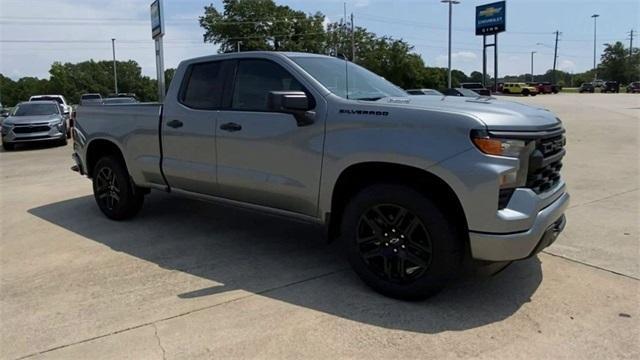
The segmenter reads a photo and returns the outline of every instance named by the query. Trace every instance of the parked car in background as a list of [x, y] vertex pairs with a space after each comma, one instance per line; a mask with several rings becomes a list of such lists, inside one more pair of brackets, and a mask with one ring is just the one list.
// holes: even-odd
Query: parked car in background
[[628, 85], [627, 84], [626, 91], [628, 93], [640, 93], [640, 82], [633, 82]]
[[503, 91], [502, 89], [503, 94], [519, 94], [525, 96], [530, 96], [528, 95], [534, 96], [538, 94], [537, 88], [529, 85], [525, 83], [505, 82], [503, 86]]
[[[274, 52], [250, 52], [207, 56], [180, 62], [163, 103], [148, 103], [78, 107], [74, 140], [74, 170], [91, 177], [97, 207], [110, 219], [121, 220], [133, 217], [142, 207], [145, 194], [154, 189], [268, 212], [322, 225], [331, 239], [339, 240], [355, 272], [372, 288], [389, 296], [407, 299], [425, 298], [436, 293], [475, 259], [494, 263], [529, 258], [553, 243], [566, 224], [564, 212], [570, 201], [561, 173], [565, 142], [563, 125], [552, 111], [474, 94], [475, 98], [411, 96], [380, 76], [346, 60], [315, 54]], [[346, 83], [345, 66], [350, 77]]]
[[103, 105], [114, 104], [119, 104], [136, 103], [139, 101], [138, 100], [132, 97], [110, 97], [103, 99], [102, 103]]
[[67, 133], [67, 137], [71, 137], [72, 119], [71, 121], [73, 109], [72, 106], [68, 104], [64, 96], [60, 95], [34, 95], [29, 98], [29, 102], [36, 101], [54, 101], [58, 103], [62, 108], [63, 116], [65, 117]]
[[592, 83], [588, 82], [589, 83], [582, 83], [579, 89], [578, 88], [579, 93], [589, 92], [590, 93], [594, 93], [595, 89], [594, 85]]
[[471, 97], [478, 97], [483, 96], [472, 90], [463, 88], [450, 88], [443, 91], [443, 94], [447, 96]]
[[600, 79], [597, 79], [592, 82], [592, 83], [595, 88], [599, 88], [605, 85], [605, 81]]
[[43, 141], [56, 141], [62, 145], [67, 145], [67, 118], [63, 113], [61, 107], [57, 101], [31, 101], [29, 102], [22, 102], [16, 105], [9, 116], [2, 123], [1, 129], [2, 139], [2, 145], [5, 150], [12, 150], [16, 143]]
[[606, 93], [610, 92], [613, 93], [619, 93], [620, 87], [620, 86], [619, 82], [615, 81], [606, 81], [602, 87], [601, 88], [601, 93]]
[[119, 93], [115, 94], [110, 94], [109, 93], [108, 98], [115, 98], [120, 97], [133, 98], [137, 100], [137, 97], [135, 93]]
[[405, 91], [411, 95], [429, 95], [444, 96], [442, 95], [444, 94], [437, 90], [433, 89], [410, 89]]
[[461, 83], [459, 87], [461, 88], [468, 89], [472, 90], [480, 95], [486, 96], [490, 96], [491, 94], [490, 90], [486, 88], [480, 83]]
[[532, 83], [527, 83], [527, 85], [531, 86], [536, 88], [539, 94], [549, 94], [553, 93], [553, 88], [550, 82], [540, 82], [534, 83], [536, 82]]
[[94, 105], [98, 105], [102, 103], [102, 98], [101, 94], [95, 93], [90, 93], [86, 94], [82, 94], [80, 100], [80, 105], [89, 105], [93, 104]]

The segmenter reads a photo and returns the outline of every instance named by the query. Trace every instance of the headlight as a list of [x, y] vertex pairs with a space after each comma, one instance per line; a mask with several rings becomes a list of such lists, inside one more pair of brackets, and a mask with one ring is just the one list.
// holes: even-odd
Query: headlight
[[472, 141], [477, 148], [482, 152], [489, 155], [500, 156], [518, 159], [518, 163], [516, 167], [509, 171], [504, 173], [500, 176], [499, 182], [500, 188], [505, 189], [520, 187], [525, 185], [526, 181], [529, 163], [529, 158], [535, 147], [535, 142], [526, 140], [492, 137], [485, 131], [473, 131], [471, 137]]
[[491, 137], [482, 132], [477, 132], [472, 135], [472, 140], [478, 149], [484, 153], [491, 155], [520, 158], [522, 154], [527, 148], [527, 142], [523, 140], [496, 138]]

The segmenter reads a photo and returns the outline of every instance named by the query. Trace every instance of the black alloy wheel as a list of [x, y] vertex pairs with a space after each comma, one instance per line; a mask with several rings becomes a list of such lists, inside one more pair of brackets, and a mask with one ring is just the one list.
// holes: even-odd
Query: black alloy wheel
[[107, 156], [100, 159], [95, 166], [92, 173], [94, 197], [101, 211], [109, 218], [115, 220], [124, 220], [132, 217], [141, 209], [144, 199], [144, 189], [138, 187], [132, 182], [125, 166], [122, 160], [111, 156]]
[[100, 207], [112, 211], [119, 205], [121, 192], [120, 185], [113, 171], [110, 167], [104, 166], [106, 167], [99, 168], [95, 179], [96, 183], [96, 197], [99, 203]]
[[350, 198], [342, 215], [341, 238], [350, 264], [361, 279], [374, 290], [391, 297], [408, 300], [420, 300], [435, 294], [460, 273], [463, 258], [464, 230], [455, 220], [442, 201], [414, 188], [397, 184], [373, 184], [359, 191]]
[[423, 223], [418, 216], [400, 205], [390, 204], [382, 204], [373, 206], [364, 212], [360, 218], [356, 238], [360, 255], [370, 270], [381, 278], [394, 283], [404, 283], [409, 282], [421, 276], [429, 267], [431, 260], [432, 248], [431, 239]]

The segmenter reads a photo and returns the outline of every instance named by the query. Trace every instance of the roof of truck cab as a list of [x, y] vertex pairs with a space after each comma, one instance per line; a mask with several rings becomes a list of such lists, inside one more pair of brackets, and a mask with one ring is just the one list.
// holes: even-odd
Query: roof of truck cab
[[294, 57], [329, 57], [331, 56], [320, 54], [309, 53], [299, 52], [290, 52], [268, 51], [247, 51], [238, 53], [238, 52], [218, 54], [208, 55], [194, 58], [186, 59], [182, 62], [189, 63], [210, 60], [229, 58], [237, 58], [250, 57], [253, 55], [258, 55], [277, 56], [293, 58]]

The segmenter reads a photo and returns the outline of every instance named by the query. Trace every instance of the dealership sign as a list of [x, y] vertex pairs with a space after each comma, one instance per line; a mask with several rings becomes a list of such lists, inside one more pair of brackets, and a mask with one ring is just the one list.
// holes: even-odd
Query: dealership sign
[[164, 35], [164, 25], [163, 8], [161, 0], [154, 0], [150, 7], [151, 21], [152, 34], [152, 38], [155, 39]]
[[476, 35], [490, 35], [505, 31], [506, 27], [506, 2], [504, 1], [482, 5], [476, 7]]

